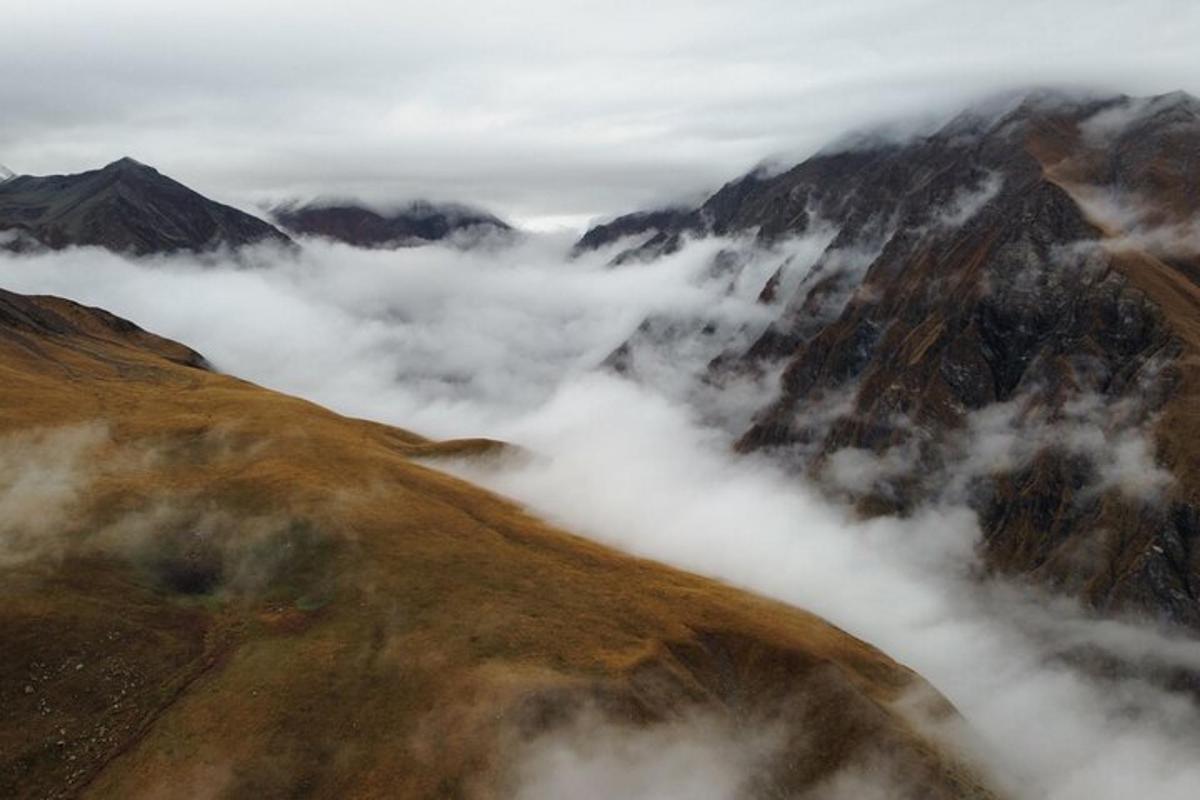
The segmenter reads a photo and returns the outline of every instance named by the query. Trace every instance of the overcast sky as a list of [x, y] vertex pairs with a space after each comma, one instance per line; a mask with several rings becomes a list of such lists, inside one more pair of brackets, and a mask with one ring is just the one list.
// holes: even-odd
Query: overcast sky
[[515, 2], [339, 0], [333, 3], [128, 0], [5, 0], [0, 18], [0, 162], [23, 174], [79, 171], [130, 154], [216, 198], [245, 206], [271, 198], [353, 193], [379, 199], [427, 197], [475, 202], [522, 222], [546, 226], [696, 196], [775, 154], [802, 155], [849, 128], [902, 115], [947, 112], [976, 96], [1017, 86], [1062, 84], [1142, 94], [1184, 89], [1200, 95], [1200, 4], [1192, 0], [808, 0], [693, 0], [519, 0]]

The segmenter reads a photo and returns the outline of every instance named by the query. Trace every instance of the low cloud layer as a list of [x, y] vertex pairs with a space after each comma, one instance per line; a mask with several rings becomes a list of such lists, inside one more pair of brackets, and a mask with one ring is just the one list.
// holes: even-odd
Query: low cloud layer
[[[654, 264], [608, 268], [603, 254], [570, 260], [568, 239], [534, 236], [509, 249], [466, 251], [436, 247], [372, 253], [313, 243], [300, 256], [259, 249], [242, 264], [184, 258], [129, 261], [94, 249], [0, 258], [0, 284], [12, 290], [59, 294], [100, 306], [195, 347], [226, 371], [354, 413], [437, 436], [488, 435], [513, 441], [542, 456], [515, 466], [462, 465], [462, 473], [589, 537], [803, 606], [872, 643], [925, 676], [962, 711], [977, 737], [976, 753], [1014, 797], [1095, 800], [1136, 796], [1192, 800], [1199, 781], [1200, 712], [1189, 696], [1155, 687], [1139, 670], [1098, 677], [1079, 667], [1073, 653], [1092, 650], [1154, 662], [1156, 668], [1193, 668], [1200, 663], [1200, 643], [1117, 622], [1097, 622], [1067, 601], [1048, 601], [1023, 588], [978, 581], [974, 549], [979, 533], [975, 515], [951, 497], [905, 518], [863, 522], [769, 460], [730, 454], [731, 433], [672, 386], [689, 385], [703, 372], [704, 358], [664, 358], [654, 361], [658, 379], [641, 384], [593, 369], [651, 316], [684, 319], [716, 314], [731, 331], [763, 323], [752, 286], [734, 289], [712, 276], [716, 254], [745, 244], [718, 240], [689, 243], [681, 252]], [[686, 789], [716, 764], [719, 774], [703, 782], [723, 798], [742, 780], [737, 752], [709, 750], [703, 731], [690, 728], [645, 740], [662, 757], [647, 763], [629, 740], [554, 741], [528, 755], [527, 797], [562, 796], [564, 786], [623, 785], [631, 795], [663, 796], [661, 782]], [[887, 771], [840, 775], [829, 787], [833, 797], [888, 796]], [[998, 451], [1020, 458], [1009, 409], [999, 407], [980, 429], [999, 434]], [[1102, 410], [1084, 403], [1067, 420], [1063, 441], [1091, 448], [1088, 426]], [[1143, 469], [1147, 453], [1116, 449], [1112, 470]], [[840, 466], [850, 478], [878, 468], [864, 457]], [[757, 283], [781, 251], [758, 256]], [[770, 395], [746, 393], [736, 405], [760, 407]], [[795, 242], [788, 253], [808, 254], [805, 242]]]
[[[712, 273], [712, 259], [732, 242], [709, 239], [653, 264], [617, 269], [607, 268], [608, 252], [568, 260], [569, 236], [533, 236], [512, 247], [464, 251], [444, 246], [372, 252], [314, 240], [297, 256], [268, 247], [245, 253], [238, 265], [206, 258], [145, 259], [135, 264], [99, 249], [76, 249], [43, 256], [0, 260], [0, 284], [11, 290], [58, 294], [99, 306], [195, 347], [220, 368], [281, 390], [312, 398], [345, 413], [371, 417], [437, 437], [470, 436], [496, 428], [544, 402], [559, 381], [597, 366], [648, 316], [716, 320], [731, 330], [765, 322], [765, 309], [753, 301], [762, 285], [751, 281], [732, 291], [727, 276]], [[765, 284], [771, 268], [789, 254], [759, 258], [758, 279]], [[708, 353], [702, 350], [675, 367], [702, 369]], [[817, 253], [802, 244], [794, 249], [810, 261]]]
[[948, 695], [982, 738], [982, 756], [1020, 798], [1124, 798], [1134, 791], [1154, 798], [1189, 798], [1200, 776], [1191, 754], [1200, 741], [1200, 719], [1192, 699], [1160, 690], [1134, 676], [1106, 686], [1062, 660], [1066, 650], [1085, 644], [1128, 655], [1157, 653], [1163, 662], [1186, 667], [1200, 654], [1200, 643], [1170, 640], [1120, 623], [1095, 623], [1071, 605], [1030, 601], [1024, 591], [980, 588], [972, 574], [978, 529], [973, 514], [959, 506], [929, 508], [906, 520], [884, 519], [862, 524], [767, 463], [729, 458], [722, 439], [689, 420], [688, 412], [621, 380], [594, 377], [564, 388], [547, 409], [519, 430], [518, 441], [555, 457], [517, 472], [466, 473], [501, 491], [524, 499], [556, 522], [632, 552], [683, 566], [809, 608], [913, 667]]

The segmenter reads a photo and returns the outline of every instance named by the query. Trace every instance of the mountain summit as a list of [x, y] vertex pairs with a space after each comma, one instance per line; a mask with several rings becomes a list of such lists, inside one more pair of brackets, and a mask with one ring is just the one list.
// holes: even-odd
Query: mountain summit
[[0, 230], [17, 232], [16, 247], [43, 246], [58, 249], [70, 246], [92, 245], [139, 255], [185, 251], [199, 252], [224, 247], [237, 247], [264, 241], [289, 243], [288, 237], [268, 223], [236, 209], [211, 200], [132, 158], [122, 158], [100, 169], [73, 175], [39, 176], [16, 176], [0, 183]]

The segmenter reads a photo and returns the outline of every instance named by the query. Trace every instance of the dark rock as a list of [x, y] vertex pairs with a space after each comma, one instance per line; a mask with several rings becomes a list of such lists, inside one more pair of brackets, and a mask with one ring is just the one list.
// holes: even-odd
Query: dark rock
[[441, 241], [453, 236], [484, 237], [489, 235], [513, 233], [512, 227], [493, 215], [463, 206], [418, 202], [390, 211], [375, 210], [358, 203], [317, 201], [306, 204], [290, 204], [277, 207], [271, 212], [275, 221], [292, 234], [328, 238], [358, 247], [371, 248], [391, 248]]
[[73, 175], [19, 176], [0, 183], [0, 229], [18, 237], [8, 243], [7, 249], [52, 248], [89, 245], [140, 255], [185, 251], [200, 252], [226, 247], [235, 248], [264, 241], [289, 244], [288, 237], [264, 221], [236, 209], [208, 199], [152, 168], [126, 157], [98, 170]]
[[641, 237], [642, 241], [617, 255], [614, 261], [618, 264], [636, 260], [646, 260], [673, 252], [678, 248], [681, 234], [691, 231], [700, 232], [703, 228], [698, 212], [688, 209], [667, 208], [658, 210], [637, 212], [621, 216], [609, 222], [597, 225], [588, 230], [574, 246], [575, 254], [599, 249], [636, 237]]
[[[964, 477], [960, 489], [982, 518], [984, 559], [989, 569], [1032, 577], [1111, 613], [1143, 614], [1171, 624], [1200, 628], [1200, 559], [1196, 556], [1194, 507], [1200, 495], [1200, 458], [1191, 429], [1154, 427], [1161, 414], [1189, 425], [1199, 383], [1200, 337], [1193, 320], [1200, 311], [1200, 257], [1183, 253], [1130, 255], [1102, 244], [1112, 231], [1091, 218], [1082, 192], [1089, 187], [1140, 198], [1142, 223], [1179, 223], [1200, 214], [1200, 102], [1181, 93], [1138, 102], [1125, 98], [1082, 99], [1036, 92], [999, 114], [966, 113], [933, 134], [901, 142], [872, 141], [818, 155], [775, 175], [757, 172], [730, 182], [693, 211], [625, 217], [588, 235], [605, 243], [646, 230], [661, 240], [683, 235], [756, 235], [764, 244], [810, 233], [819, 225], [837, 229], [831, 243], [803, 283], [781, 298], [778, 278], [767, 284], [760, 299], [782, 308], [777, 318], [744, 351], [724, 353], [709, 365], [716, 377], [770, 364], [782, 365], [781, 394], [758, 413], [737, 444], [742, 451], [766, 450], [815, 475], [832, 452], [851, 446], [881, 455], [903, 447], [908, 471], [880, 483], [856, 505], [869, 513], [903, 513], [945, 491], [970, 444], [970, 416], [998, 402], [1015, 404], [1014, 434], [1028, 452], [1015, 467]], [[1105, 437], [1139, 434], [1174, 468], [1175, 484], [1157, 501], [1101, 484], [1095, 457], [1040, 437], [1056, 425], [1097, 426]], [[1107, 112], [1120, 123], [1111, 131], [1099, 123]], [[849, 398], [831, 418], [831, 398]]]

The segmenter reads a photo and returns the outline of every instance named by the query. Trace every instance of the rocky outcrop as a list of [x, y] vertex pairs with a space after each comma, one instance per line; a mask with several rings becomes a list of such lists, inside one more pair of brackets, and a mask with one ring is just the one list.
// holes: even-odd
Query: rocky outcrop
[[416, 202], [390, 210], [377, 210], [355, 202], [314, 201], [306, 204], [288, 204], [276, 207], [272, 212], [273, 219], [283, 228], [296, 235], [321, 237], [364, 248], [391, 248], [424, 244], [454, 238], [468, 243], [486, 237], [513, 233], [511, 226], [489, 213], [459, 205]]
[[776, 452], [870, 514], [908, 513], [923, 503], [951, 501], [976, 508], [983, 528], [982, 552], [990, 568], [1039, 580], [1110, 612], [1148, 615], [1165, 623], [1200, 628], [1200, 556], [1191, 525], [1200, 496], [1200, 445], [1194, 444], [1200, 340], [1194, 321], [1200, 302], [1195, 242], [1186, 235], [1200, 207], [1200, 103], [1189, 97], [1078, 99], [1041, 92], [996, 113], [966, 112], [930, 136], [818, 155], [774, 177], [753, 174], [726, 185], [694, 212], [707, 235], [751, 236], [768, 244], [830, 226], [838, 232], [799, 287], [783, 298], [769, 281], [763, 299], [779, 309], [774, 321], [749, 347], [726, 352], [712, 363], [710, 378], [772, 366], [783, 370], [780, 393], [739, 437], [739, 450]]
[[185, 251], [200, 252], [264, 242], [289, 243], [288, 237], [266, 222], [234, 208], [212, 201], [150, 167], [125, 157], [98, 170], [72, 175], [44, 176], [16, 176], [0, 185], [0, 245], [13, 249], [48, 248], [59, 249], [71, 246], [99, 246], [118, 252], [145, 255]]
[[612, 263], [617, 265], [634, 261], [645, 261], [677, 250], [685, 233], [704, 231], [704, 226], [700, 212], [692, 209], [667, 208], [628, 214], [590, 228], [575, 245], [573, 253], [577, 254], [623, 244], [628, 245], [615, 256]]

